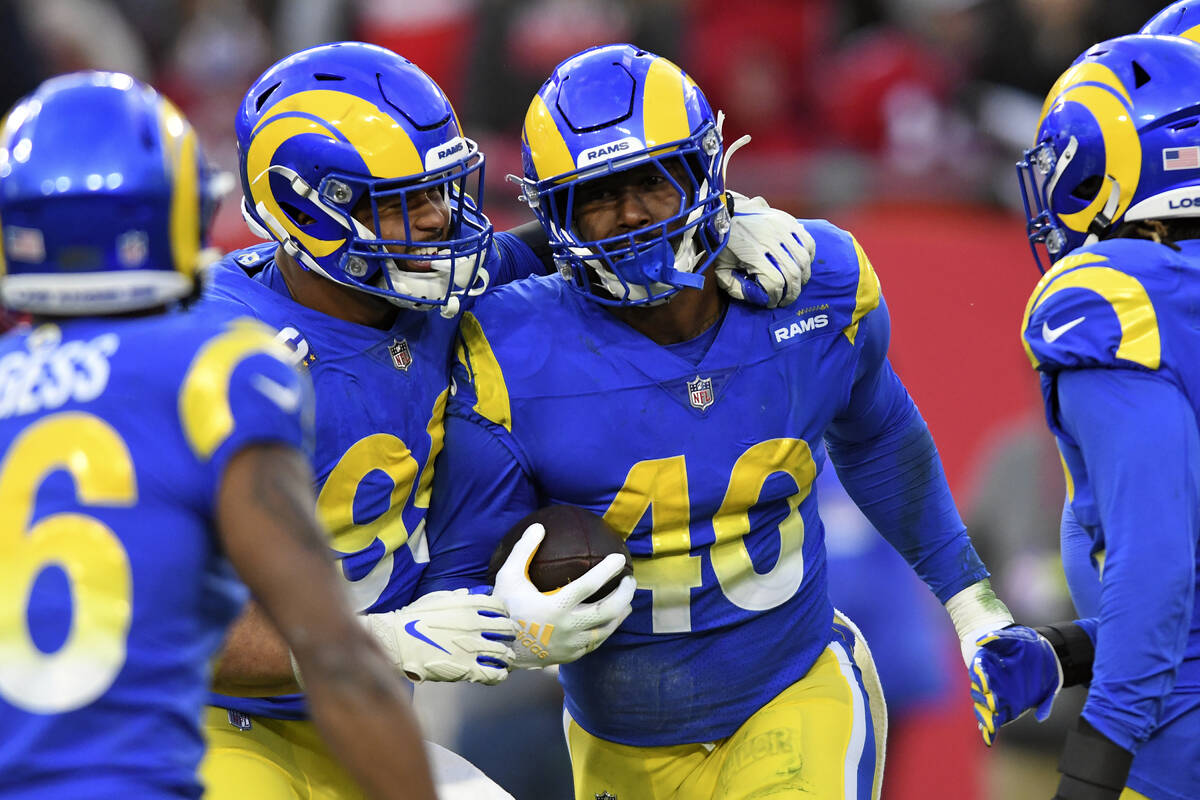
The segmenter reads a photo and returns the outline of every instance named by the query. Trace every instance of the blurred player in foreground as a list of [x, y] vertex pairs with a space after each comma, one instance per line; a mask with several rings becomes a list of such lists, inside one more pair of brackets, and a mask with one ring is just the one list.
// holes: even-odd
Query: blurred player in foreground
[[1044, 269], [1043, 250], [1054, 265], [1037, 284], [1026, 308], [1023, 333], [1027, 353], [1041, 377], [1047, 419], [1063, 456], [1068, 494], [1062, 521], [1062, 559], [1079, 620], [1038, 628], [1012, 627], [985, 638], [972, 666], [976, 712], [985, 740], [991, 743], [997, 728], [1030, 709], [1044, 717], [1061, 685], [1091, 683], [1082, 713], [1063, 746], [1057, 795], [1064, 800], [1109, 800], [1115, 798], [1200, 799], [1200, 615], [1197, 608], [1197, 540], [1200, 522], [1200, 209], [1200, 45], [1176, 36], [1128, 36], [1097, 44], [1080, 56], [1049, 92], [1033, 146], [1019, 165], [1036, 259]]
[[[514, 283], [482, 298], [462, 320], [460, 353], [431, 513], [429, 590], [471, 582], [485, 569], [493, 546], [513, 523], [536, 507], [565, 502], [600, 514], [625, 538], [634, 557], [637, 589], [632, 613], [599, 649], [561, 667], [576, 798], [878, 797], [886, 722], [877, 677], [862, 638], [829, 601], [822, 529], [812, 485], [829, 452], [851, 496], [949, 608], [964, 641], [1012, 620], [992, 592], [954, 506], [928, 429], [886, 358], [890, 325], [874, 270], [853, 237], [823, 221], [804, 221], [819, 255], [799, 299], [772, 311], [731, 300], [719, 292], [710, 264], [725, 246], [730, 224], [720, 123], [694, 82], [669, 61], [626, 44], [584, 50], [558, 66], [529, 107], [523, 131], [524, 197], [545, 228], [563, 273]], [[495, 592], [513, 607], [531, 594], [520, 563], [540, 541], [541, 526], [532, 526], [497, 576]], [[555, 646], [536, 637], [565, 618], [547, 595], [525, 620], [536, 662], [560, 661]]]
[[[204, 302], [253, 315], [276, 329], [313, 380], [316, 393], [317, 513], [333, 533], [332, 546], [364, 622], [386, 647], [396, 667], [414, 680], [500, 682], [512, 664], [514, 629], [502, 600], [464, 588], [416, 597], [416, 585], [430, 558], [424, 530], [437, 454], [441, 447], [458, 310], [490, 286], [548, 269], [522, 237], [495, 233], [480, 209], [484, 156], [462, 132], [447, 96], [417, 66], [391, 51], [358, 42], [316, 46], [287, 57], [266, 71], [247, 92], [236, 121], [245, 217], [270, 243], [231, 254], [214, 268]], [[204, 767], [212, 798], [240, 798], [248, 795], [356, 797], [357, 789], [312, 733], [286, 648], [259, 610], [254, 609], [238, 623], [224, 653], [206, 726], [212, 746]], [[766, 276], [761, 301], [798, 292], [808, 252], [797, 247], [804, 264], [756, 257]], [[627, 611], [631, 584], [585, 619], [586, 631], [562, 623], [557, 638], [589, 637]], [[594, 571], [583, 585], [601, 586], [613, 573], [608, 565]], [[576, 587], [559, 595], [581, 601], [591, 593]], [[743, 274], [732, 290], [754, 291]]]
[[195, 798], [202, 794], [196, 771], [204, 745], [199, 725], [213, 655], [246, 594], [225, 560], [226, 555], [288, 642], [308, 680], [311, 706], [323, 735], [373, 797], [433, 799], [433, 787], [403, 685], [346, 604], [312, 508], [311, 473], [302, 449], [311, 446], [312, 389], [267, 328], [253, 321], [173, 307], [195, 291], [194, 278], [215, 199], [194, 131], [173, 106], [148, 87], [120, 73], [80, 73], [52, 79], [11, 110], [0, 138], [0, 295], [5, 306], [35, 314], [33, 328], [17, 328], [0, 341], [0, 797]]

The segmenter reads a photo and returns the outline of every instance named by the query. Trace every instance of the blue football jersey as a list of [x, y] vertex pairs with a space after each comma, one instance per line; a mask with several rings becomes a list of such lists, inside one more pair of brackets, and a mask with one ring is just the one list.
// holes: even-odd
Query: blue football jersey
[[[1182, 241], [1179, 250], [1145, 240], [1113, 239], [1079, 249], [1057, 263], [1039, 282], [1027, 305], [1022, 337], [1033, 366], [1040, 371], [1048, 423], [1058, 442], [1066, 470], [1070, 529], [1086, 531], [1091, 546], [1064, 548], [1068, 576], [1081, 614], [1100, 617], [1095, 672], [1084, 714], [1121, 746], [1139, 748], [1129, 784], [1152, 796], [1193, 797], [1200, 776], [1200, 672], [1200, 549], [1198, 545], [1200, 466], [1196, 436], [1200, 412], [1200, 241]], [[1106, 402], [1122, 403], [1131, 422], [1118, 426], [1111, 413], [1090, 411]], [[1192, 571], [1181, 587], [1168, 583], [1168, 576], [1181, 566]], [[1147, 466], [1132, 475], [1122, 468], [1136, 453]], [[1151, 428], [1167, 433], [1170, 441], [1150, 443]], [[1159, 497], [1161, 486], [1177, 487]], [[1101, 588], [1079, 584], [1099, 580]]]
[[[411, 602], [419, 576], [428, 561], [425, 528], [435, 458], [442, 445], [450, 360], [457, 322], [433, 313], [401, 313], [389, 331], [344, 321], [296, 303], [291, 298], [274, 263], [275, 244], [265, 244], [231, 254], [212, 268], [202, 305], [214, 305], [255, 316], [278, 332], [277, 337], [294, 351], [294, 360], [310, 373], [315, 391], [315, 473], [318, 516], [332, 534], [331, 544], [358, 610], [392, 610]], [[300, 694], [276, 698], [237, 698], [213, 695], [213, 704], [254, 715], [295, 719], [306, 716]]]
[[[879, 282], [866, 256], [849, 235], [822, 221], [804, 221], [817, 242], [818, 260], [800, 298], [791, 306], [770, 311], [731, 301], [703, 354], [685, 344], [661, 348], [551, 275], [500, 288], [464, 317], [444, 452], [430, 518], [433, 563], [422, 590], [445, 588], [488, 560], [490, 550], [511, 524], [533, 508], [561, 502], [599, 514], [627, 539], [638, 585], [631, 615], [601, 648], [559, 670], [570, 713], [589, 733], [636, 746], [710, 741], [729, 735], [754, 711], [806, 673], [830, 639], [832, 608], [827, 589], [825, 548], [813, 482], [826, 458], [825, 436], [834, 420], [845, 414], [866, 349], [864, 325], [881, 301]], [[976, 559], [963, 557], [945, 581], [948, 589], [961, 588], [980, 576]], [[903, 398], [881, 393], [878, 408], [912, 403], [900, 387]], [[959, 521], [945, 531], [959, 545]]]
[[226, 464], [235, 453], [254, 442], [280, 442], [300, 448], [311, 433], [312, 392], [270, 330], [250, 319], [191, 312], [122, 319], [77, 320], [11, 332], [0, 339], [0, 797], [164, 798], [201, 796], [195, 772], [204, 748], [199, 726], [214, 654], [246, 594], [221, 553], [213, 525], [215, 499]]

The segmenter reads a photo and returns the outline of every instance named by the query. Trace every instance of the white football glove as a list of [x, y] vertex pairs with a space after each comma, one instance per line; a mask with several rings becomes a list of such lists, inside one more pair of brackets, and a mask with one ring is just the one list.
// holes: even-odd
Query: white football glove
[[791, 214], [770, 207], [762, 197], [748, 198], [730, 190], [734, 210], [728, 244], [717, 256], [714, 267], [719, 286], [731, 297], [769, 308], [788, 305], [795, 301], [810, 276], [815, 247], [814, 239]]
[[467, 681], [492, 685], [504, 680], [514, 660], [512, 644], [517, 632], [500, 599], [484, 594], [473, 594], [464, 588], [451, 591], [437, 591], [422, 596], [400, 610], [362, 615], [363, 624], [378, 642], [394, 665], [414, 681]]
[[583, 602], [623, 570], [625, 560], [622, 554], [610, 554], [578, 578], [557, 590], [543, 593], [534, 586], [528, 576], [527, 567], [546, 533], [542, 523], [534, 523], [526, 529], [497, 573], [493, 596], [503, 600], [518, 628], [513, 667], [534, 668], [573, 661], [595, 649], [610, 635], [630, 613], [636, 582], [633, 576], [627, 576], [605, 597], [593, 602]]

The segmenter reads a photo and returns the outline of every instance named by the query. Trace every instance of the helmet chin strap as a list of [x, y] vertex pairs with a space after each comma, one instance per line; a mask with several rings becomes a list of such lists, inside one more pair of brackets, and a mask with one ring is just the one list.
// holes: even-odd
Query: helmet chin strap
[[1084, 241], [1084, 246], [1093, 244], [1108, 232], [1112, 225], [1112, 221], [1120, 202], [1121, 187], [1118, 181], [1110, 175], [1106, 175], [1105, 179], [1111, 186], [1109, 195], [1101, 212], [1096, 215], [1088, 227], [1088, 234]]
[[256, 204], [256, 211], [267, 227], [271, 234], [265, 237], [277, 241], [287, 254], [294, 259], [304, 267], [332, 281], [338, 282], [317, 262], [305, 251], [300, 246], [297, 240], [289, 234], [279, 221], [266, 207], [264, 203], [261, 201]]

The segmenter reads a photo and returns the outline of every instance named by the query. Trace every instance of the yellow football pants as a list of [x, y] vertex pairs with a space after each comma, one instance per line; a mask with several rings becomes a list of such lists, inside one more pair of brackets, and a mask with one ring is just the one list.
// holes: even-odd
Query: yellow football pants
[[328, 751], [311, 722], [251, 717], [249, 730], [242, 730], [230, 722], [228, 712], [222, 708], [206, 707], [204, 729], [208, 748], [200, 770], [207, 800], [366, 800], [362, 791]]
[[732, 736], [715, 742], [654, 747], [636, 747], [611, 742], [589, 734], [566, 714], [564, 719], [572, 763], [576, 800], [614, 797], [618, 800], [747, 800], [758, 797], [834, 800], [869, 800], [880, 796], [887, 722], [875, 667], [863, 640], [844, 617], [835, 619], [835, 637], [808, 673], [758, 710]]

